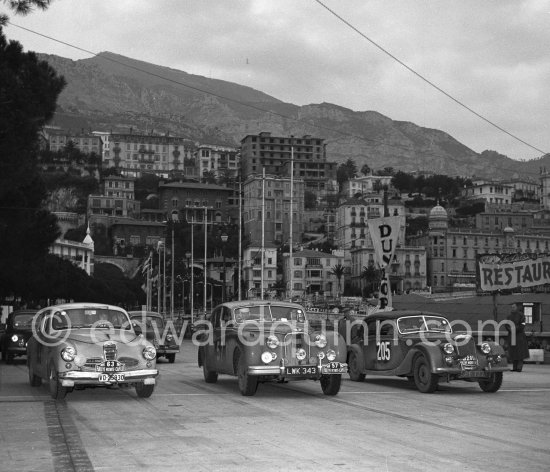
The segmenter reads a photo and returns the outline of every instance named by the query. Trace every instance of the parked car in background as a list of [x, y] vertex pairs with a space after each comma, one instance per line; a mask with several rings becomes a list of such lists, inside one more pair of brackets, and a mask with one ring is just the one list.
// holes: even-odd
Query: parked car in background
[[202, 322], [197, 335], [197, 340], [201, 342], [198, 352], [198, 364], [202, 367], [205, 381], [211, 383], [216, 382], [219, 374], [237, 375], [239, 388], [242, 395], [255, 395], [259, 383], [270, 381], [284, 381], [309, 379], [319, 381], [323, 392], [327, 395], [335, 395], [340, 391], [341, 375], [347, 371], [345, 341], [336, 331], [326, 332], [312, 328], [307, 322], [305, 310], [300, 304], [275, 301], [244, 301], [224, 303], [215, 307], [209, 319]]
[[155, 346], [157, 353], [157, 359], [164, 356], [170, 363], [174, 363], [176, 355], [180, 350], [175, 337], [175, 328], [172, 323], [172, 329], [166, 324], [162, 315], [157, 312], [147, 311], [130, 311], [129, 315], [135, 331], [142, 334]]
[[453, 333], [450, 322], [440, 314], [417, 311], [391, 311], [375, 313], [366, 317], [360, 327], [355, 323], [351, 341], [348, 346], [349, 377], [355, 381], [363, 381], [367, 375], [384, 375], [405, 377], [413, 382], [420, 392], [431, 393], [435, 391], [441, 381], [461, 380], [478, 383], [481, 389], [486, 392], [497, 392], [502, 384], [504, 371], [508, 371], [507, 360], [503, 347], [494, 342], [477, 342], [471, 334]]
[[16, 356], [25, 356], [27, 353], [27, 343], [32, 334], [32, 324], [33, 318], [36, 314], [37, 310], [16, 310], [8, 315], [4, 332], [0, 336], [0, 350], [4, 361], [8, 363], [12, 362]]
[[28, 376], [31, 386], [38, 387], [45, 379], [53, 399], [60, 400], [70, 391], [87, 387], [126, 386], [134, 386], [138, 397], [148, 397], [153, 393], [158, 372], [156, 368], [156, 348], [142, 335], [136, 334], [126, 311], [116, 306], [92, 303], [72, 303], [48, 307], [39, 311], [36, 316], [34, 333], [28, 344], [27, 351]]

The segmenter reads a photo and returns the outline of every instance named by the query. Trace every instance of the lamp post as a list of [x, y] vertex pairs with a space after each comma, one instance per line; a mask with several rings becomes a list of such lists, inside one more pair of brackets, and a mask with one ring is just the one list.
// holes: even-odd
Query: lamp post
[[223, 244], [222, 248], [223, 258], [223, 284], [222, 299], [222, 303], [225, 302], [226, 290], [226, 244], [228, 239], [228, 235], [224, 233], [221, 235], [221, 239]]
[[[189, 261], [191, 257], [191, 252], [187, 251], [185, 254], [187, 262], [186, 268], [189, 269], [190, 265], [189, 266]], [[185, 315], [185, 298], [183, 294], [184, 287], [183, 285], [182, 294], [182, 307], [183, 315]], [[189, 291], [191, 294], [192, 296], [193, 288], [191, 285]], [[193, 269], [191, 266], [191, 273]]]

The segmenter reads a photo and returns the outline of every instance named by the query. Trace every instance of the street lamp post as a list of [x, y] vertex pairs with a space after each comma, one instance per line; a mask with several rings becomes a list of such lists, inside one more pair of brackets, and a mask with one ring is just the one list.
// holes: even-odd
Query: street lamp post
[[226, 290], [226, 244], [228, 239], [228, 235], [224, 233], [224, 234], [221, 235], [221, 239], [223, 244], [222, 250], [223, 254], [223, 284], [222, 299], [222, 303], [225, 302]]
[[[191, 257], [191, 252], [187, 251], [185, 254], [187, 262], [187, 263], [186, 267], [188, 271], [190, 266], [189, 262]], [[182, 310], [184, 316], [185, 314], [185, 299], [182, 291]], [[191, 295], [192, 297], [193, 289], [192, 285], [191, 284], [189, 292]], [[191, 273], [193, 269], [191, 266]]]

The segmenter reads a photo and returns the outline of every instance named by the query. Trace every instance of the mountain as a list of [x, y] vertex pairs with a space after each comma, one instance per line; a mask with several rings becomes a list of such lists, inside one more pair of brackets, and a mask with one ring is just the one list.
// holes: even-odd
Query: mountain
[[421, 127], [409, 122], [395, 121], [375, 111], [354, 111], [334, 104], [324, 103], [299, 106], [284, 102], [252, 88], [221, 80], [211, 79], [125, 57], [107, 51], [91, 58], [76, 61], [52, 55], [38, 55], [64, 76], [68, 84], [58, 100], [58, 110], [52, 124], [65, 128], [103, 130], [165, 133], [188, 138], [201, 143], [237, 146], [245, 135], [268, 131], [277, 136], [302, 136], [308, 134], [326, 139], [328, 160], [340, 163], [352, 158], [360, 169], [364, 163], [375, 169], [390, 167], [404, 171], [427, 170], [441, 174], [498, 178], [521, 177], [536, 177], [540, 167], [550, 166], [550, 154], [537, 161], [519, 162], [492, 151], [478, 154], [443, 131]]

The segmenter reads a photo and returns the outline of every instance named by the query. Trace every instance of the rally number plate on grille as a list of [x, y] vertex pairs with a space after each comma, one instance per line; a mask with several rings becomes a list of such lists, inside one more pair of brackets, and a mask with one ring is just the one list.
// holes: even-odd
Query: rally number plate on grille
[[117, 361], [104, 361], [104, 362], [96, 365], [96, 372], [103, 372], [107, 373], [112, 372], [119, 372], [124, 371], [124, 364], [122, 364]]

